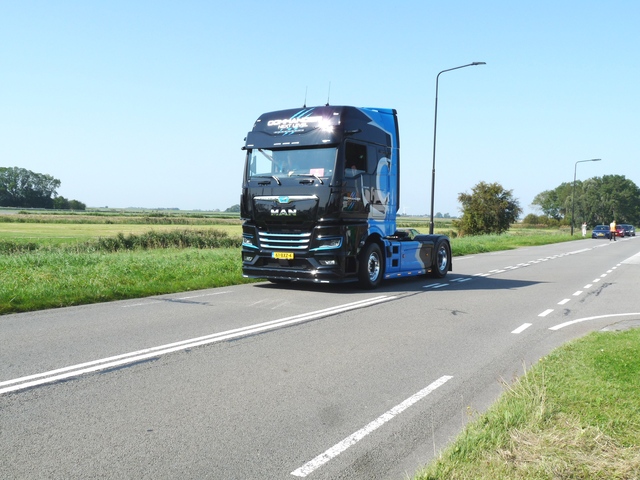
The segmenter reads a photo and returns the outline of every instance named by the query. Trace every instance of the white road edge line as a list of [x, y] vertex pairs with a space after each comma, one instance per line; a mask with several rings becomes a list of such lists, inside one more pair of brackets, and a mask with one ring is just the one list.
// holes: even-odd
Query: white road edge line
[[540, 317], [545, 317], [554, 311], [553, 309], [548, 309], [538, 315]]
[[570, 299], [564, 299], [559, 302], [558, 301], [558, 305], [564, 305], [569, 302], [570, 302]]
[[619, 264], [617, 265], [628, 264], [640, 264], [640, 253], [638, 253], [624, 260]]
[[565, 327], [578, 323], [586, 321], [599, 319], [611, 317], [632, 316], [639, 316], [640, 312], [638, 313], [611, 314], [597, 316], [589, 317], [566, 322], [549, 328], [549, 330], [556, 331]]
[[235, 329], [155, 347], [83, 363], [41, 373], [0, 382], [0, 386], [13, 385], [9, 387], [0, 388], [0, 395], [7, 393], [80, 375], [136, 362], [174, 352], [208, 344], [266, 331], [284, 326], [303, 322], [376, 304], [393, 300], [398, 296], [379, 296], [363, 300], [325, 309]]
[[367, 425], [316, 457], [301, 467], [291, 472], [292, 476], [305, 477], [321, 466], [337, 456], [375, 430], [411, 406], [416, 403], [453, 378], [452, 376], [444, 375], [426, 387], [382, 415]]

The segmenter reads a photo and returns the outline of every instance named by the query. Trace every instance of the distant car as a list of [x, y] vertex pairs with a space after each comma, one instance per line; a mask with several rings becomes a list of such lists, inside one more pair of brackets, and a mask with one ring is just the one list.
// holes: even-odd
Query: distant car
[[625, 230], [622, 224], [616, 226], [616, 236], [619, 237], [625, 237]]
[[633, 225], [627, 224], [620, 224], [619, 227], [622, 227], [624, 231], [624, 236], [635, 236], [635, 228]]
[[603, 238], [610, 239], [611, 237], [610, 231], [608, 225], [597, 225], [593, 228], [592, 233], [592, 238], [594, 239]]

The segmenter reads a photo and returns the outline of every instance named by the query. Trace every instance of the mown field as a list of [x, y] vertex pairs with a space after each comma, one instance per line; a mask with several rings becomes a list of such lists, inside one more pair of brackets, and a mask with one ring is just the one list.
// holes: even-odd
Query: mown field
[[214, 227], [218, 230], [231, 234], [241, 235], [240, 219], [236, 216], [224, 215], [216, 216], [179, 214], [142, 214], [136, 211], [125, 214], [117, 212], [96, 212], [91, 214], [77, 213], [59, 213], [55, 214], [38, 212], [32, 213], [25, 213], [0, 209], [0, 241], [35, 242], [43, 246], [79, 242], [98, 237], [107, 237], [121, 234], [141, 234], [152, 230], [161, 231], [190, 230]]
[[183, 225], [113, 224], [76, 224], [54, 223], [0, 223], [0, 241], [22, 243], [36, 243], [39, 247], [79, 243], [102, 237], [115, 237], [120, 234], [129, 235], [141, 235], [150, 231], [163, 232], [172, 232], [188, 230], [194, 231], [212, 229], [237, 237], [241, 237], [241, 226], [232, 224], [198, 225], [199, 224]]

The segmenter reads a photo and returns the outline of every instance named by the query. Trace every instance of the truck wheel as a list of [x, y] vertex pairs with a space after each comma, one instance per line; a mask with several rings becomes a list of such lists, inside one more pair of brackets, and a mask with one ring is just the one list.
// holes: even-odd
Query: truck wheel
[[383, 271], [384, 269], [380, 247], [375, 243], [370, 243], [361, 253], [359, 263], [359, 283], [362, 289], [373, 289], [379, 286], [383, 277]]
[[451, 259], [450, 248], [448, 242], [441, 238], [436, 244], [434, 259], [434, 263], [431, 270], [431, 276], [437, 278], [444, 278], [450, 269]]

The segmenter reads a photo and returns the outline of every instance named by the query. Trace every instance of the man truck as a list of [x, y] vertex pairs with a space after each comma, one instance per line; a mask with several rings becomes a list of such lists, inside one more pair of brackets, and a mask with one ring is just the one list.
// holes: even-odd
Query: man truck
[[422, 275], [442, 278], [453, 268], [449, 238], [443, 235], [411, 235], [395, 226], [399, 208], [400, 162], [397, 112], [393, 109], [327, 105], [270, 112], [260, 116], [247, 136], [243, 148], [246, 154], [240, 207], [243, 224], [242, 262], [243, 277], [263, 278], [276, 283], [299, 281], [326, 283], [357, 282], [365, 289], [375, 289], [384, 279]]

